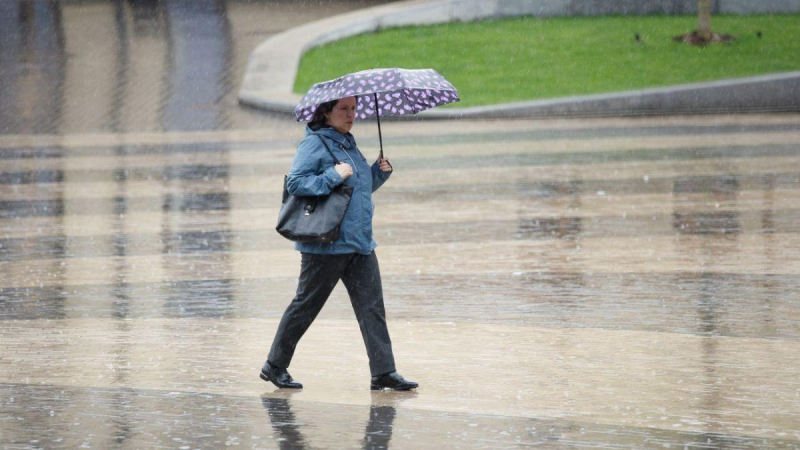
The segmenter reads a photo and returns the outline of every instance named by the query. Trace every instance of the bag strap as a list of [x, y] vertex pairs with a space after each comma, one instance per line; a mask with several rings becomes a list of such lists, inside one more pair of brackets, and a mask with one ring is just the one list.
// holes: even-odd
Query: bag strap
[[336, 165], [340, 164], [340, 162], [335, 156], [321, 135], [320, 135], [316, 133], [312, 133], [315, 135], [319, 138], [325, 147], [326, 149], [333, 159], [335, 164]]

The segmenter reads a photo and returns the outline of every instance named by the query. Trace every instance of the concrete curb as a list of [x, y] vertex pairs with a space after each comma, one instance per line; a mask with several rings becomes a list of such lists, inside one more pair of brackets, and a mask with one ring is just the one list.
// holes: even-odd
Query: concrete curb
[[[300, 59], [305, 51], [317, 46], [357, 34], [372, 32], [385, 27], [473, 20], [531, 14], [546, 16], [558, 15], [559, 11], [546, 9], [551, 1], [543, 0], [517, 3], [497, 0], [411, 0], [361, 10], [309, 23], [274, 36], [261, 44], [251, 53], [239, 95], [240, 104], [275, 112], [291, 114], [302, 96], [292, 92]], [[800, 71], [779, 74], [605, 94], [511, 103], [479, 107], [434, 109], [420, 113], [419, 117], [434, 119], [484, 118], [618, 116], [724, 113], [781, 112], [800, 112]]]
[[613, 93], [552, 99], [459, 109], [438, 109], [425, 112], [426, 117], [447, 119], [466, 118], [560, 117], [671, 115], [726, 113], [781, 112], [800, 112], [800, 72], [786, 73], [744, 78]]

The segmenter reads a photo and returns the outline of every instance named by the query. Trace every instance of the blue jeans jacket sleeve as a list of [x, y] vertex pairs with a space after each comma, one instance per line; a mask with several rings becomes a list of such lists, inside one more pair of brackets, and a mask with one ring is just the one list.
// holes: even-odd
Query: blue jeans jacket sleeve
[[387, 181], [390, 176], [392, 172], [383, 172], [380, 170], [378, 160], [371, 166], [372, 178], [372, 192], [374, 192], [378, 189]]
[[298, 147], [295, 159], [287, 178], [287, 188], [290, 194], [300, 196], [315, 196], [328, 195], [335, 187], [344, 181], [334, 167], [332, 159], [324, 148], [318, 137], [312, 136], [303, 140]]

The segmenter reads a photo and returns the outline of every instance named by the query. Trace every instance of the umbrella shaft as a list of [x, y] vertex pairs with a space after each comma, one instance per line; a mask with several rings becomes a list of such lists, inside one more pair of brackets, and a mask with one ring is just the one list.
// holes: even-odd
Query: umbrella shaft
[[384, 157], [383, 155], [382, 138], [380, 120], [380, 106], [379, 106], [377, 93], [374, 93], [375, 102], [376, 110], [376, 116], [378, 128], [379, 136], [380, 149], [379, 158], [381, 161]]

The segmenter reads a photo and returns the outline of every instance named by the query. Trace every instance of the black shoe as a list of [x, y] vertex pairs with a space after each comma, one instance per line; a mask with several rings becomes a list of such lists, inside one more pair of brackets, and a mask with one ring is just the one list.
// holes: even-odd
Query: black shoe
[[371, 390], [391, 389], [396, 390], [401, 390], [401, 391], [413, 389], [418, 387], [418, 383], [405, 380], [398, 372], [393, 372], [391, 373], [372, 377], [371, 382]]
[[266, 381], [272, 382], [276, 387], [281, 388], [302, 389], [302, 384], [294, 381], [286, 369], [277, 367], [268, 362], [262, 367], [260, 374], [260, 378]]

